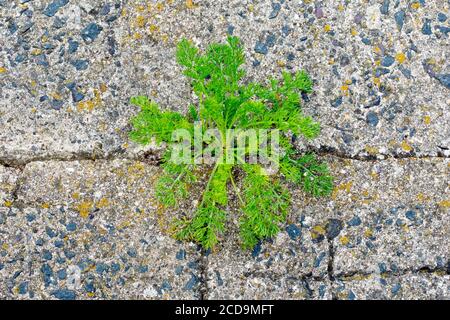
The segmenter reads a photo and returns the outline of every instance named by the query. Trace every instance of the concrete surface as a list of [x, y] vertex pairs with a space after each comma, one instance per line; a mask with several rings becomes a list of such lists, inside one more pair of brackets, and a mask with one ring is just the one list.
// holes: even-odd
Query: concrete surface
[[[0, 299], [107, 299], [178, 299], [257, 298], [278, 299], [450, 299], [449, 271], [449, 155], [450, 142], [448, 38], [450, 2], [441, 0], [271, 1], [240, 1], [40, 0], [0, 0], [0, 189]], [[153, 198], [154, 181], [161, 170], [147, 157], [155, 149], [138, 147], [128, 140], [129, 118], [139, 111], [128, 103], [131, 95], [149, 94], [162, 108], [184, 111], [194, 98], [174, 59], [176, 43], [185, 36], [204, 48], [209, 42], [223, 41], [229, 33], [240, 37], [246, 50], [248, 79], [262, 81], [284, 70], [308, 70], [315, 82], [315, 92], [304, 100], [304, 110], [322, 123], [322, 135], [313, 142], [298, 141], [298, 149], [315, 151], [329, 161], [337, 184], [331, 198], [316, 200], [294, 189], [294, 206], [285, 230], [270, 241], [263, 242], [251, 252], [241, 252], [234, 227], [214, 252], [204, 252], [194, 244], [176, 242], [167, 235], [172, 213], [162, 212]]]

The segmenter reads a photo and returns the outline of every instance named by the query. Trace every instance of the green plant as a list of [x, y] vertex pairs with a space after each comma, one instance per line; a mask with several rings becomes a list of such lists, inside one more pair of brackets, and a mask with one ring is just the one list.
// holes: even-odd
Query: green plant
[[[198, 241], [206, 248], [213, 248], [225, 230], [226, 216], [229, 199], [229, 186], [236, 195], [240, 209], [240, 231], [243, 247], [252, 249], [260, 240], [276, 235], [286, 218], [290, 203], [290, 194], [285, 184], [289, 183], [303, 186], [305, 190], [315, 196], [328, 195], [332, 189], [332, 178], [326, 165], [319, 162], [313, 154], [300, 155], [291, 145], [292, 135], [303, 136], [308, 139], [316, 137], [320, 131], [319, 124], [303, 114], [301, 110], [301, 93], [312, 93], [312, 81], [303, 70], [294, 74], [283, 72], [281, 79], [270, 79], [266, 85], [244, 82], [245, 71], [241, 67], [245, 62], [243, 50], [237, 37], [229, 37], [226, 44], [211, 44], [203, 55], [189, 40], [182, 40], [178, 45], [176, 60], [184, 69], [184, 75], [191, 80], [192, 88], [198, 99], [197, 105], [191, 105], [186, 115], [169, 111], [162, 111], [146, 97], [141, 96], [132, 98], [131, 103], [140, 107], [141, 111], [132, 121], [134, 129], [130, 134], [131, 139], [142, 144], [147, 144], [154, 138], [159, 143], [164, 142], [171, 143], [172, 131], [182, 128], [194, 134], [194, 121], [201, 121], [203, 131], [209, 128], [217, 128], [223, 137], [228, 129], [277, 129], [281, 131], [280, 146], [284, 152], [279, 162], [280, 175], [272, 176], [261, 174], [264, 169], [260, 164], [251, 164], [237, 161], [237, 164], [226, 164], [218, 161], [212, 166], [202, 166], [193, 162], [186, 164], [177, 164], [170, 161], [171, 151], [166, 152], [163, 163], [164, 172], [156, 185], [156, 195], [165, 207], [178, 207], [181, 201], [189, 196], [189, 189], [195, 184], [204, 186], [203, 192], [192, 218], [185, 220], [178, 220], [176, 238]], [[245, 157], [251, 153], [248, 145], [244, 150]], [[235, 177], [238, 172], [243, 176], [238, 182]], [[206, 168], [207, 178], [203, 177]], [[239, 182], [242, 193], [238, 187]]]

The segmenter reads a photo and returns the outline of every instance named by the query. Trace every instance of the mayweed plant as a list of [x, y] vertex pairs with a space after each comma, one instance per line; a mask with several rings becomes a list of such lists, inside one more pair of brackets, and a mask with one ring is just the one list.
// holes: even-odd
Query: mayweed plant
[[[292, 145], [293, 138], [301, 136], [307, 139], [316, 138], [320, 131], [320, 125], [310, 117], [303, 114], [301, 107], [301, 94], [312, 93], [312, 81], [306, 72], [302, 71], [292, 74], [284, 71], [280, 79], [269, 79], [266, 84], [244, 82], [245, 72], [241, 66], [246, 62], [238, 37], [229, 37], [226, 44], [211, 44], [203, 54], [189, 40], [183, 40], [178, 44], [176, 57], [178, 62], [184, 69], [184, 75], [190, 79], [192, 88], [197, 97], [196, 104], [190, 105], [187, 114], [162, 110], [145, 96], [132, 97], [131, 103], [141, 108], [140, 113], [132, 119], [133, 130], [130, 134], [131, 140], [144, 145], [152, 142], [169, 144], [162, 161], [163, 172], [156, 186], [156, 197], [165, 208], [177, 208], [183, 200], [199, 197], [191, 217], [176, 220], [175, 238], [195, 241], [207, 249], [213, 248], [223, 236], [230, 206], [229, 200], [233, 195], [239, 206], [239, 224], [241, 241], [244, 248], [252, 248], [261, 240], [275, 236], [286, 220], [290, 204], [289, 184], [298, 185], [314, 196], [324, 196], [331, 193], [333, 180], [326, 165], [317, 160], [313, 153], [301, 154]], [[200, 195], [192, 194], [194, 184], [200, 185], [203, 190]]]

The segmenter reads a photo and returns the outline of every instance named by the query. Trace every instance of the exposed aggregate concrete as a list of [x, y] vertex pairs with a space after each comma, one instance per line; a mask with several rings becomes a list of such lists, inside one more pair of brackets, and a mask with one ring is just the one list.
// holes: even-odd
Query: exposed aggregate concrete
[[[0, 199], [0, 299], [169, 299], [267, 298], [272, 299], [450, 299], [449, 270], [449, 154], [450, 142], [448, 38], [450, 2], [437, 0], [275, 1], [244, 1], [37, 0], [0, 0]], [[160, 169], [138, 160], [149, 160], [148, 155], [157, 152], [156, 146], [140, 147], [128, 141], [129, 120], [138, 110], [127, 102], [132, 95], [147, 94], [165, 109], [185, 111], [194, 98], [175, 61], [176, 43], [185, 36], [203, 48], [210, 42], [223, 41], [229, 33], [240, 37], [246, 50], [248, 79], [262, 81], [284, 70], [308, 70], [315, 82], [315, 92], [304, 99], [304, 110], [322, 123], [322, 135], [313, 142], [299, 140], [298, 147], [326, 155], [337, 181], [332, 198], [315, 200], [294, 189], [294, 205], [287, 228], [276, 238], [259, 244], [252, 252], [241, 252], [235, 230], [226, 235], [216, 252], [206, 253], [193, 244], [176, 242], [166, 234], [171, 214], [161, 211], [153, 197], [154, 182]]]

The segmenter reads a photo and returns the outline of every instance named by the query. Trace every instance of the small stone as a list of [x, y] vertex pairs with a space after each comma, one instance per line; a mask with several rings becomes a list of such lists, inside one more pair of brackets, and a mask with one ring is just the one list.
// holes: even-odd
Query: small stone
[[392, 287], [391, 291], [393, 295], [397, 295], [401, 288], [401, 285], [400, 284], [396, 284]]
[[260, 253], [262, 249], [261, 242], [258, 242], [255, 246], [252, 251], [252, 257], [254, 258], [258, 257], [258, 256]]
[[233, 35], [235, 28], [234, 26], [230, 24], [229, 26], [228, 24], [227, 30], [227, 34], [229, 35]]
[[78, 71], [86, 70], [88, 68], [89, 64], [88, 60], [76, 60], [71, 63], [76, 69]]
[[448, 89], [450, 89], [450, 74], [438, 74], [437, 76], [436, 74], [436, 79], [438, 79], [440, 83], [446, 87]]
[[375, 76], [378, 78], [382, 76], [390, 73], [390, 70], [386, 68], [377, 68], [375, 71]]
[[431, 25], [431, 20], [427, 18], [425, 18], [422, 28], [422, 33], [425, 35], [430, 35], [432, 34]]
[[342, 221], [337, 219], [330, 219], [327, 224], [326, 226], [326, 230], [328, 239], [333, 239], [337, 237], [343, 228], [344, 225]]
[[60, 300], [74, 300], [76, 299], [76, 295], [75, 291], [70, 290], [66, 289], [60, 289], [52, 292], [52, 295], [56, 298]]
[[340, 59], [340, 65], [342, 66], [346, 66], [350, 64], [350, 58], [346, 55], [342, 55]]
[[53, 17], [58, 11], [60, 8], [68, 4], [69, 2], [69, 0], [56, 0], [51, 3], [44, 9], [43, 14], [49, 17]]
[[266, 44], [268, 47], [272, 47], [274, 46], [276, 41], [276, 37], [275, 34], [271, 33], [267, 36], [266, 40]]
[[177, 260], [182, 260], [186, 259], [186, 251], [182, 249], [181, 249], [177, 252], [176, 257]]
[[378, 115], [374, 112], [369, 112], [367, 115], [366, 120], [369, 125], [373, 127], [376, 127], [379, 121]]
[[360, 13], [357, 13], [354, 18], [354, 21], [356, 24], [360, 24], [364, 15]]
[[193, 290], [197, 283], [199, 283], [199, 281], [198, 277], [194, 274], [192, 272], [190, 280], [187, 282], [183, 289], [183, 290], [187, 291], [189, 290]]
[[383, 59], [382, 58], [381, 65], [385, 67], [389, 67], [394, 64], [395, 60], [394, 57], [390, 56], [391, 55], [386, 55]]
[[320, 19], [324, 17], [324, 13], [322, 7], [316, 7], [315, 12], [314, 11], [316, 18]]
[[46, 260], [52, 260], [53, 257], [51, 252], [47, 250], [44, 250], [43, 254], [43, 258]]
[[341, 96], [331, 101], [331, 106], [335, 108], [339, 107], [342, 103], [343, 101], [343, 97]]
[[405, 213], [406, 218], [412, 221], [414, 221], [416, 219], [416, 215], [415, 211], [410, 210]]
[[285, 25], [282, 28], [282, 34], [285, 38], [286, 37], [291, 33], [291, 28], [290, 30], [289, 26]]
[[361, 220], [358, 216], [353, 217], [349, 222], [348, 220], [347, 224], [350, 226], [358, 226], [360, 225], [362, 221]]
[[18, 289], [18, 293], [22, 295], [27, 293], [28, 291], [28, 282], [23, 282], [19, 285]]
[[268, 53], [268, 46], [267, 48], [266, 44], [259, 42], [257, 42], [254, 49], [256, 53], [257, 53], [265, 55]]
[[438, 13], [437, 17], [438, 21], [442, 23], [446, 21], [447, 20], [447, 16], [443, 13], [439, 12], [441, 13]]
[[394, 18], [396, 22], [398, 30], [401, 31], [403, 27], [405, 18], [405, 12], [404, 10], [400, 10], [394, 14]]
[[389, 8], [390, 0], [384, 0], [382, 6], [380, 8], [380, 12], [385, 15], [387, 15], [389, 12]]
[[273, 19], [277, 17], [281, 9], [281, 4], [279, 3], [272, 3], [272, 11], [269, 16], [269, 19]]
[[69, 45], [68, 52], [71, 54], [75, 53], [78, 49], [79, 48], [79, 44], [78, 42], [73, 40], [70, 40], [68, 41]]
[[102, 27], [95, 23], [91, 23], [81, 31], [81, 36], [86, 43], [90, 43], [94, 41], [98, 36], [103, 29]]
[[65, 280], [67, 277], [67, 273], [65, 269], [62, 269], [58, 271], [57, 274], [59, 280]]
[[70, 232], [76, 231], [77, 227], [76, 223], [72, 222], [68, 223], [66, 226], [66, 230]]
[[128, 250], [127, 249], [127, 253], [130, 257], [135, 258], [137, 256], [137, 252], [136, 249], [132, 248]]
[[300, 230], [296, 225], [292, 224], [291, 224], [287, 226], [286, 231], [291, 239], [294, 240], [295, 240], [301, 235], [301, 231]]
[[440, 30], [439, 31], [447, 36], [450, 32], [450, 27], [442, 26], [436, 26], [436, 29]]

